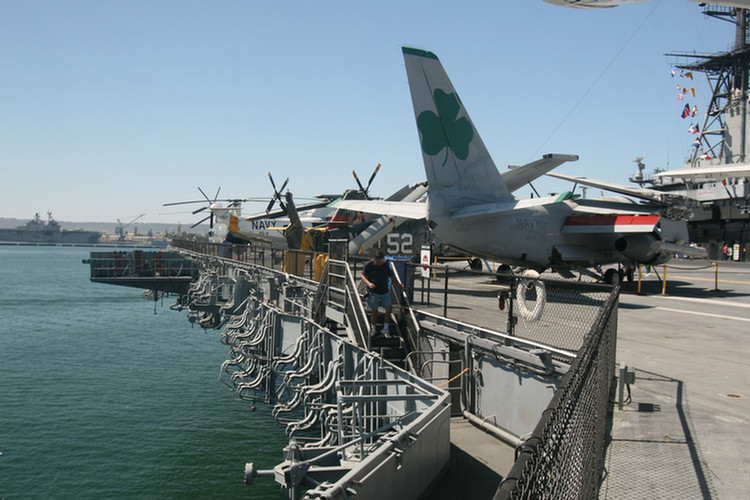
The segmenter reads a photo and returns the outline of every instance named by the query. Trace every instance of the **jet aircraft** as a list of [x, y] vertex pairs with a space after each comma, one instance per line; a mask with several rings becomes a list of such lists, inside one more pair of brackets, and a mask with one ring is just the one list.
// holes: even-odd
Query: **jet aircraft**
[[[564, 276], [572, 277], [571, 268], [585, 273], [593, 266], [602, 277], [601, 265], [632, 261], [647, 264], [664, 263], [676, 253], [694, 257], [704, 257], [706, 251], [687, 245], [688, 234], [685, 221], [669, 219], [650, 207], [639, 206], [623, 198], [606, 197], [590, 200], [579, 200], [569, 191], [558, 196], [522, 199], [513, 196], [512, 191], [566, 162], [578, 160], [578, 156], [550, 154], [535, 162], [500, 174], [437, 56], [432, 52], [404, 47], [403, 51], [428, 185], [428, 203], [361, 201], [340, 201], [335, 206], [396, 217], [425, 218], [437, 242], [447, 244], [471, 255], [493, 259], [506, 265], [541, 270], [552, 268]], [[604, 277], [607, 282], [618, 282], [621, 275], [611, 268]]]

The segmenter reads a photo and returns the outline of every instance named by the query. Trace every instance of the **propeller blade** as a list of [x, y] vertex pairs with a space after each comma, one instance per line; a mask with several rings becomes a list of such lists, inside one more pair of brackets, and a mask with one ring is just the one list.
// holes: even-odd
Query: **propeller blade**
[[278, 191], [279, 195], [281, 194], [288, 183], [289, 182], [289, 178], [286, 178], [286, 179], [279, 190]]
[[209, 207], [205, 207], [205, 206], [193, 211], [192, 212], [193, 216], [194, 215], [207, 209]]
[[378, 172], [381, 167], [381, 166], [380, 162], [376, 167], [374, 171], [369, 179], [367, 186], [365, 189], [365, 194], [367, 194], [367, 190], [368, 192], [370, 186]]
[[209, 224], [211, 229], [213, 229], [214, 223], [214, 213], [212, 212], [211, 211]]
[[365, 188], [362, 185], [357, 175], [355, 170], [352, 170], [352, 173], [360, 189], [360, 191], [364, 193], [365, 192]]
[[219, 188], [218, 188], [215, 196], [213, 202], [215, 203], [217, 201], [219, 193], [221, 189], [220, 185]]
[[212, 201], [208, 197], [200, 187], [198, 187], [199, 190], [206, 200], [207, 201], [210, 203]]

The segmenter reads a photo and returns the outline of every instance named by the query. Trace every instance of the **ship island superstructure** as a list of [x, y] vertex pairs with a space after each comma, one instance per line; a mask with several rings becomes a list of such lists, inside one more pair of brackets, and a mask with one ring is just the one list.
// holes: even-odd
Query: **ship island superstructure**
[[[707, 246], [711, 258], [721, 258], [721, 246], [737, 244], [745, 251], [738, 254], [744, 260], [749, 242], [748, 225], [750, 218], [750, 154], [748, 90], [750, 69], [750, 38], [748, 33], [750, 14], [747, 9], [710, 5], [705, 5], [703, 15], [735, 24], [735, 40], [731, 50], [716, 54], [672, 53], [667, 55], [674, 63], [675, 73], [692, 78], [697, 73], [705, 74], [712, 92], [703, 120], [689, 127], [696, 137], [689, 152], [684, 169], [676, 170], [655, 169], [653, 175], [644, 175], [643, 158], [635, 159], [639, 172], [629, 180], [640, 185], [673, 194], [691, 207], [693, 214], [688, 223], [692, 241]], [[686, 103], [684, 113], [695, 114]]]

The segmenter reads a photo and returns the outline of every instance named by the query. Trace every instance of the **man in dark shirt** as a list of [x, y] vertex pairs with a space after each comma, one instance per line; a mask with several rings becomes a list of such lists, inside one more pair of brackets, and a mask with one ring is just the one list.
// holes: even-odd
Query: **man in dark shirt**
[[[374, 259], [367, 262], [364, 267], [362, 275], [362, 280], [369, 289], [369, 295], [367, 298], [367, 304], [371, 311], [371, 325], [370, 334], [375, 335], [375, 326], [377, 319], [379, 305], [385, 308], [384, 322], [382, 332], [385, 336], [390, 338], [389, 328], [392, 309], [392, 303], [390, 295], [389, 278], [394, 277], [390, 265], [386, 262], [385, 257], [382, 251], [378, 251]], [[393, 281], [398, 283], [398, 279]]]

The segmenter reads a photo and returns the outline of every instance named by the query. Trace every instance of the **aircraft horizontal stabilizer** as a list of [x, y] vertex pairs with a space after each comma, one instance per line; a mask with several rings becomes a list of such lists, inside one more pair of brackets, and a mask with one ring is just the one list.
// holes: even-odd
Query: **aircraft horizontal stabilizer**
[[546, 154], [540, 159], [522, 166], [518, 166], [501, 173], [502, 178], [510, 191], [512, 192], [556, 168], [563, 163], [571, 161], [576, 161], [580, 158], [576, 155], [552, 154]]

